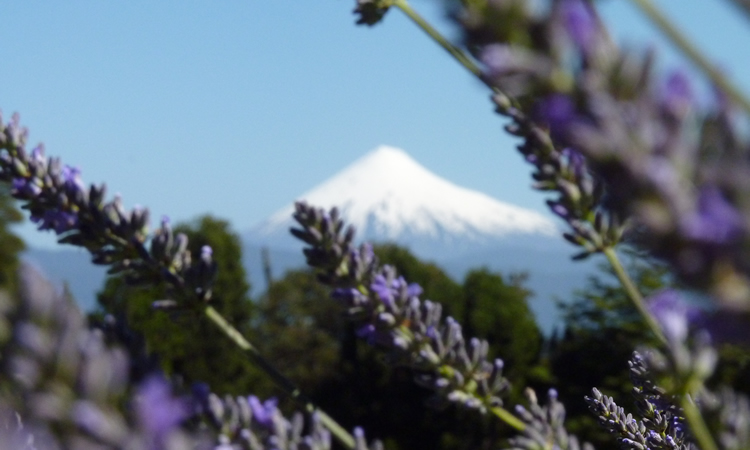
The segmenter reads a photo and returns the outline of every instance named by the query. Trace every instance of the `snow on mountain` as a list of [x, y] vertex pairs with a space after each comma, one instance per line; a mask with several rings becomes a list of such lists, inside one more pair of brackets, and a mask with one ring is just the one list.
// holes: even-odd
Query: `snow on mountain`
[[[337, 206], [347, 222], [355, 226], [360, 238], [372, 241], [393, 241], [414, 246], [428, 246], [438, 243], [450, 246], [482, 245], [500, 240], [531, 238], [529, 242], [539, 238], [560, 236], [552, 221], [538, 213], [496, 200], [482, 193], [458, 186], [431, 173], [402, 150], [387, 146], [381, 146], [356, 161], [326, 181], [298, 198], [313, 205], [326, 208]], [[283, 242], [293, 224], [293, 204], [289, 204], [255, 227], [246, 235], [247, 241], [275, 243]]]

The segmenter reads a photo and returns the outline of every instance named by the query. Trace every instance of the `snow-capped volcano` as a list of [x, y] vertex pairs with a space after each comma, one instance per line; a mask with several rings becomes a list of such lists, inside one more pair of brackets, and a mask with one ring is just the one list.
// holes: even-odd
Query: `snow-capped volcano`
[[[558, 235], [554, 223], [538, 213], [496, 200], [482, 193], [458, 186], [431, 173], [402, 150], [393, 147], [381, 146], [356, 161], [326, 181], [299, 197], [312, 205], [327, 208], [338, 206], [345, 220], [356, 227], [360, 238], [372, 241], [393, 241], [412, 246], [429, 243], [463, 247], [467, 244], [484, 244], [509, 238], [536, 237], [550, 237]], [[247, 237], [252, 241], [278, 242], [282, 236], [288, 236], [290, 227], [294, 225], [292, 217], [293, 205], [289, 204], [252, 229]]]

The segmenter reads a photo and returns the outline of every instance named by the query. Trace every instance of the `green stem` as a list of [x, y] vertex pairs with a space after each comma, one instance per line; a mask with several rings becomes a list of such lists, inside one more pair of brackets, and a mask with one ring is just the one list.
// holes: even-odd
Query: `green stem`
[[410, 19], [432, 39], [452, 56], [467, 70], [488, 87], [497, 95], [503, 97], [504, 103], [511, 104], [512, 102], [510, 97], [488, 81], [482, 74], [480, 67], [463, 51], [451, 43], [438, 31], [409, 5], [408, 0], [394, 0], [392, 6], [397, 7]]
[[252, 360], [264, 371], [268, 374], [279, 387], [305, 408], [307, 412], [317, 414], [321, 422], [344, 447], [353, 450], [355, 446], [355, 440], [345, 429], [318, 407], [291, 382], [266, 360], [252, 344], [217, 311], [211, 306], [207, 306], [204, 311], [206, 316], [221, 329], [228, 338], [249, 355]]
[[[667, 18], [662, 12], [658, 10], [651, 0], [632, 0], [653, 23], [697, 66], [707, 75], [714, 84], [720, 88], [738, 105], [745, 110], [747, 114], [750, 114], [750, 101], [742, 94], [740, 90], [730, 83], [721, 73]], [[748, 2], [743, 0], [743, 3], [747, 5]]]
[[492, 413], [504, 422], [518, 431], [524, 431], [526, 428], [526, 424], [505, 409], [501, 407], [491, 407], [490, 410]]
[[718, 450], [718, 447], [714, 441], [708, 428], [700, 412], [689, 395], [684, 394], [681, 399], [681, 405], [684, 414], [694, 438], [695, 438], [701, 450]]
[[638, 289], [633, 282], [622, 265], [613, 247], [608, 247], [603, 250], [604, 254], [614, 271], [618, 279], [625, 290], [629, 298], [651, 330], [662, 343], [666, 344], [666, 339], [659, 325], [652, 315], [648, 311], [645, 305], [642, 297]]
[[420, 28], [426, 33], [470, 72], [482, 80], [481, 70], [463, 51], [452, 44], [423, 18], [409, 5], [407, 0], [394, 0], [393, 5], [401, 10]]

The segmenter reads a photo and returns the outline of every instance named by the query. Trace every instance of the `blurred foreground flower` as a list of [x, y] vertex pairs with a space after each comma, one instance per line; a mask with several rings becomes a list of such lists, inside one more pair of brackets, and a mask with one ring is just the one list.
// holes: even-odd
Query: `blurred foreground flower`
[[[519, 149], [539, 170], [534, 176], [542, 189], [559, 191], [561, 198], [550, 202], [551, 210], [570, 223], [574, 231], [566, 236], [570, 241], [596, 251], [597, 237], [576, 222], [599, 213], [614, 223], [615, 234], [600, 233], [604, 247], [618, 242], [618, 224], [625, 218], [632, 219], [637, 238], [657, 256], [670, 262], [684, 284], [708, 292], [722, 309], [750, 313], [750, 172], [750, 143], [728, 97], [719, 94], [714, 108], [701, 112], [688, 78], [678, 70], [663, 76], [656, 73], [652, 53], [621, 52], [612, 41], [597, 13], [595, 2], [580, 0], [549, 1], [549, 8], [534, 8], [529, 1], [456, 1], [455, 17], [463, 29], [465, 45], [483, 65], [483, 79], [496, 90], [498, 111], [516, 122], [505, 128], [527, 141]], [[582, 181], [560, 179], [561, 169], [553, 163], [564, 150], [584, 156], [596, 189], [581, 189]], [[592, 197], [584, 209], [575, 209], [579, 192]], [[546, 141], [539, 135], [538, 127], [550, 132]]]
[[[4, 388], [0, 403], [6, 419], [16, 414], [20, 424], [16, 432], [18, 439], [33, 443], [38, 450], [61, 448], [90, 449], [99, 448], [126, 449], [187, 449], [188, 436], [178, 427], [189, 411], [185, 408], [164, 408], [170, 404], [177, 405], [181, 401], [173, 398], [165, 380], [151, 379], [136, 389], [130, 398], [128, 355], [121, 348], [107, 346], [102, 332], [88, 327], [85, 319], [70, 298], [59, 293], [31, 267], [24, 266], [21, 273], [22, 284], [20, 302], [4, 296], [0, 304], [4, 331], [8, 332], [3, 337], [1, 366]], [[136, 404], [135, 412], [125, 406]], [[0, 448], [10, 441], [0, 440]]]
[[[0, 396], [0, 449], [52, 450], [57, 449], [198, 450], [205, 449], [290, 450], [294, 449], [327, 450], [331, 448], [330, 434], [313, 414], [309, 434], [303, 434], [305, 416], [296, 413], [291, 422], [276, 408], [275, 400], [261, 401], [253, 396], [221, 399], [202, 385], [190, 396], [174, 395], [171, 383], [158, 373], [149, 374], [137, 385], [128, 377], [131, 372], [128, 354], [120, 346], [106, 344], [104, 331], [88, 327], [85, 319], [72, 301], [58, 292], [32, 268], [24, 266], [22, 273], [22, 292], [19, 302], [6, 296], [0, 297], [0, 347], [3, 357], [0, 361], [3, 392]], [[380, 449], [380, 443], [367, 444], [360, 429], [356, 450]], [[143, 349], [128, 347], [139, 355]]]

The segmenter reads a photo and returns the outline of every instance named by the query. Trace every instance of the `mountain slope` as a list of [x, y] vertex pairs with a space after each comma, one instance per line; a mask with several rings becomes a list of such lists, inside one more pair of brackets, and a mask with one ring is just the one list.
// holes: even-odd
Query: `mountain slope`
[[[421, 247], [433, 247], [437, 244], [465, 250], [493, 244], [503, 240], [528, 238], [527, 246], [541, 238], [552, 238], [558, 236], [556, 226], [548, 219], [538, 213], [496, 200], [482, 193], [458, 186], [431, 173], [403, 151], [392, 147], [380, 146], [326, 181], [298, 198], [313, 205], [327, 208], [337, 206], [347, 222], [357, 228], [359, 238], [371, 241], [393, 241], [408, 245], [414, 249]], [[288, 236], [288, 229], [294, 225], [292, 218], [293, 208], [290, 203], [244, 235], [248, 242], [280, 247], [297, 246]]]

